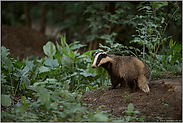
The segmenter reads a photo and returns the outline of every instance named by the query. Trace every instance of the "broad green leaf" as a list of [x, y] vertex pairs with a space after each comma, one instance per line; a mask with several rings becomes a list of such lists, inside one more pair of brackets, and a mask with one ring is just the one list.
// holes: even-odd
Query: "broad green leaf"
[[23, 96], [21, 98], [22, 103], [25, 104], [26, 104], [26, 98], [27, 97]]
[[55, 68], [55, 67], [59, 66], [59, 64], [57, 60], [53, 60], [50, 58], [48, 58], [44, 63], [45, 65], [51, 68]]
[[83, 55], [87, 55], [92, 56], [93, 53], [98, 51], [96, 50], [91, 50], [89, 51], [88, 51], [84, 53], [83, 54]]
[[71, 69], [73, 62], [74, 62], [70, 57], [63, 55], [61, 61], [61, 63], [62, 65], [67, 67]]
[[24, 104], [21, 108], [21, 112], [23, 112], [28, 108], [30, 104], [28, 103]]
[[39, 92], [40, 94], [39, 98], [41, 102], [41, 103], [45, 104], [50, 101], [50, 95], [47, 89], [43, 87], [40, 86], [39, 88]]
[[80, 75], [82, 75], [86, 77], [92, 76], [93, 77], [97, 76], [96, 75], [91, 73], [89, 73], [85, 71], [86, 72], [81, 72]]
[[39, 69], [40, 73], [47, 72], [51, 70], [51, 68], [43, 66], [42, 65]]
[[87, 45], [77, 44], [73, 44], [70, 48], [70, 50], [73, 50], [78, 49], [82, 47], [85, 47]]
[[173, 43], [173, 39], [171, 37], [169, 44], [169, 48], [172, 48], [175, 44], [177, 42]]
[[10, 99], [9, 95], [1, 95], [1, 104], [6, 107], [11, 105], [11, 97]]
[[93, 88], [92, 86], [87, 84], [86, 86], [88, 87], [88, 88], [90, 92]]
[[6, 66], [4, 67], [10, 70], [12, 70], [13, 66], [13, 65], [9, 58], [5, 56], [1, 56], [1, 59], [2, 63]]
[[46, 55], [50, 58], [53, 58], [53, 56], [56, 52], [56, 49], [54, 44], [50, 41], [48, 42], [47, 43], [47, 44], [43, 46], [43, 50]]
[[75, 54], [71, 49], [69, 52], [69, 56], [73, 61], [75, 58]]
[[1, 48], [1, 55], [4, 56], [8, 56], [10, 54], [9, 49], [5, 49], [7, 48], [3, 46]]
[[176, 62], [175, 61], [182, 57], [181, 54], [176, 54], [172, 56], [170, 63], [170, 65], [172, 65]]
[[177, 44], [174, 48], [173, 50], [175, 54], [176, 53], [178, 52], [179, 53], [180, 52], [182, 48], [182, 44]]
[[34, 102], [30, 104], [32, 105], [34, 109], [38, 109], [41, 104], [36, 103], [38, 102]]
[[133, 112], [134, 108], [133, 104], [131, 103], [129, 103], [128, 107], [128, 111], [131, 112]]
[[108, 116], [104, 114], [100, 113], [96, 114], [94, 116], [94, 121], [99, 121], [104, 122], [108, 121]]

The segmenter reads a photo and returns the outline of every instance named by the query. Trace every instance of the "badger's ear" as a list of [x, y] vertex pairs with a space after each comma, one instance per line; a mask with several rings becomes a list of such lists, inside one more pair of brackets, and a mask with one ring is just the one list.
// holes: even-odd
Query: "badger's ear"
[[101, 53], [104, 54], [105, 58], [107, 55], [107, 53], [105, 52]]

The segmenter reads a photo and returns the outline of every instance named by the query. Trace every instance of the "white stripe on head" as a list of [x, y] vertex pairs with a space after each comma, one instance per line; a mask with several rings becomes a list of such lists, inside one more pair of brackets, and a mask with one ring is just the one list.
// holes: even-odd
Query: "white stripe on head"
[[97, 61], [99, 57], [99, 55], [104, 54], [108, 54], [105, 52], [101, 53], [99, 53], [95, 56], [94, 61], [92, 67], [92, 68], [96, 68], [103, 64], [107, 63], [108, 62], [113, 60], [109, 57], [107, 56], [106, 56], [99, 61], [98, 65], [97, 66]]
[[108, 57], [103, 58], [98, 65], [98, 67], [103, 64], [107, 63], [108, 62], [113, 60], [111, 58], [107, 56]]
[[95, 56], [92, 66], [95, 66], [93, 67], [97, 68], [96, 64], [98, 57], [101, 53], [99, 53]]

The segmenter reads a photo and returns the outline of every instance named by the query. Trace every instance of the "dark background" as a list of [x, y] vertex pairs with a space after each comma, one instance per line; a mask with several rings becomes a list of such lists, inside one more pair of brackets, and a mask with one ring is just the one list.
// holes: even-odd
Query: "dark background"
[[[93, 32], [92, 33], [91, 21], [88, 21], [89, 18], [95, 15], [100, 18], [104, 16], [106, 11], [113, 15], [117, 15], [116, 11], [119, 10], [123, 11], [118, 20], [122, 21], [110, 27], [110, 32], [116, 32], [117, 34], [115, 41], [124, 45], [129, 46], [129, 41], [133, 40], [132, 35], [137, 35], [136, 28], [138, 21], [131, 21], [133, 16], [138, 15], [146, 15], [143, 11], [139, 10], [139, 6], [148, 4], [148, 2], [122, 2], [124, 1], [116, 2], [105, 1], [99, 2], [98, 1], [92, 2], [78, 1], [80, 2], [1, 2], [1, 9], [2, 7], [1, 16], [2, 44], [9, 49], [13, 57], [18, 57], [23, 58], [32, 55], [43, 56], [42, 48], [46, 43], [46, 42], [51, 40], [55, 43], [59, 38], [58, 33], [66, 36], [67, 42], [68, 44], [75, 41], [79, 41], [83, 44], [88, 45], [83, 50], [87, 51], [88, 50], [97, 49], [99, 43], [105, 44], [103, 40], [98, 41]], [[158, 18], [160, 13], [164, 13], [169, 16], [165, 19], [165, 24], [161, 26], [164, 28], [166, 23], [170, 20], [170, 21], [164, 34], [164, 36], [172, 36], [173, 40], [180, 43], [182, 42], [182, 1], [173, 1], [162, 7], [156, 11]], [[174, 13], [177, 8], [172, 4], [176, 2], [179, 8], [175, 15], [170, 19], [171, 15]], [[111, 25], [103, 21], [98, 22], [102, 25], [107, 24]], [[102, 32], [96, 32], [98, 34], [105, 34], [106, 29]], [[85, 12], [90, 9], [92, 9], [96, 12]], [[141, 47], [136, 44], [135, 47]], [[167, 46], [168, 42], [164, 44]]]

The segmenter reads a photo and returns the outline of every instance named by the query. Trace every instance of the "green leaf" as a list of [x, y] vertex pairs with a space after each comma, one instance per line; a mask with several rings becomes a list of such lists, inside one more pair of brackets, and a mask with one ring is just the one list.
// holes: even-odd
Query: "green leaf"
[[50, 95], [47, 89], [43, 87], [40, 86], [39, 88], [39, 92], [40, 94], [39, 98], [41, 102], [41, 103], [45, 104], [50, 101]]
[[89, 73], [85, 71], [86, 72], [81, 72], [80, 75], [83, 75], [85, 77], [89, 77], [90, 76], [95, 77], [97, 75], [90, 73]]
[[172, 48], [176, 42], [174, 43], [173, 44], [173, 39], [171, 37], [169, 44], [169, 48]]
[[65, 81], [63, 86], [63, 90], [68, 90], [69, 88], [69, 84], [71, 81], [71, 79]]
[[23, 112], [28, 108], [30, 104], [28, 103], [26, 104], [24, 104], [21, 108], [21, 112]]
[[61, 44], [62, 48], [64, 48], [66, 44], [66, 37], [63, 37], [60, 33], [59, 35], [61, 39]]
[[128, 107], [128, 111], [131, 112], [133, 112], [134, 108], [133, 104], [131, 103], [129, 103]]
[[179, 44], [178, 46], [178, 44], [174, 47], [173, 52], [175, 53], [179, 53], [180, 52], [182, 48], [182, 44]]
[[100, 113], [96, 114], [94, 116], [94, 121], [96, 121], [107, 122], [108, 120], [108, 116], [104, 114]]
[[148, 114], [145, 114], [141, 116], [139, 122], [144, 122], [143, 118]]
[[70, 57], [66, 56], [63, 54], [61, 61], [61, 63], [62, 65], [67, 67], [71, 69], [73, 62], [74, 62]]
[[60, 54], [63, 54], [63, 50], [62, 52], [63, 49], [58, 43], [57, 41], [56, 44], [58, 50]]
[[59, 64], [57, 60], [53, 60], [51, 58], [47, 59], [44, 63], [45, 65], [51, 68], [55, 68], [55, 67], [59, 66]]
[[9, 95], [1, 95], [1, 104], [6, 107], [11, 105], [11, 97], [10, 99]]
[[73, 50], [78, 49], [82, 47], [85, 47], [87, 45], [78, 44], [74, 44], [70, 46], [70, 50]]
[[1, 56], [1, 60], [2, 62], [5, 66], [5, 68], [9, 69], [7, 70], [12, 70], [13, 66], [13, 65], [9, 58], [5, 56]]
[[69, 52], [69, 57], [74, 60], [75, 58], [75, 54], [71, 49]]
[[56, 49], [54, 44], [50, 41], [48, 42], [47, 43], [47, 44], [43, 46], [43, 50], [46, 55], [50, 58], [53, 58], [53, 56], [56, 52]]
[[100, 110], [97, 109], [96, 112], [96, 114], [100, 113]]
[[172, 65], [176, 62], [175, 61], [182, 57], [181, 54], [177, 54], [173, 55], [172, 59], [171, 57], [170, 65]]
[[22, 105], [19, 101], [17, 104], [15, 104], [14, 108], [16, 113], [20, 112], [21, 110]]
[[43, 66], [42, 65], [39, 69], [40, 73], [47, 72], [51, 70], [51, 68]]
[[22, 103], [25, 104], [26, 104], [26, 98], [27, 97], [23, 96], [21, 98]]
[[1, 48], [1, 55], [4, 56], [8, 56], [10, 54], [9, 49], [5, 49], [7, 48], [3, 46]]
[[92, 86], [87, 84], [86, 86], [89, 88], [89, 92], [90, 91], [94, 88]]

